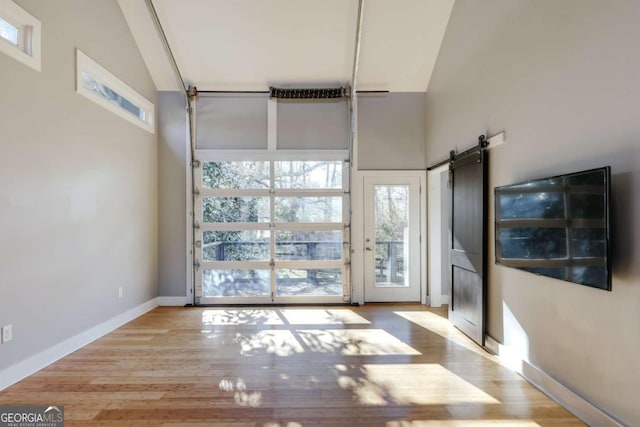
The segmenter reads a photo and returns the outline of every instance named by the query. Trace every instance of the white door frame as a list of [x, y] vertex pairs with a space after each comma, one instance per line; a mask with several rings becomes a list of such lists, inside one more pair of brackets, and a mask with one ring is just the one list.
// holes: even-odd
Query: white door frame
[[427, 297], [426, 293], [427, 285], [427, 244], [426, 227], [427, 219], [426, 174], [424, 170], [403, 170], [373, 171], [353, 171], [351, 183], [352, 201], [352, 216], [351, 263], [352, 303], [364, 304], [364, 184], [364, 177], [377, 177], [381, 178], [396, 177], [418, 177], [420, 181], [420, 254], [420, 269], [421, 303], [426, 305]]
[[447, 304], [449, 301], [443, 301], [442, 289], [442, 285], [445, 272], [442, 271], [442, 241], [444, 234], [442, 228], [442, 204], [445, 199], [441, 189], [442, 179], [441, 181], [442, 172], [448, 170], [448, 163], [436, 168], [428, 171], [428, 250], [429, 292], [428, 304], [432, 307], [440, 307], [443, 303]]

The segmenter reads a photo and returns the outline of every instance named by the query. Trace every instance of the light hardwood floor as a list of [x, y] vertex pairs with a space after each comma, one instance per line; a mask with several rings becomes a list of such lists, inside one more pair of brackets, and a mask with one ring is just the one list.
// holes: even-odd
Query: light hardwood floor
[[480, 426], [484, 425], [517, 426], [560, 426], [583, 425], [579, 420], [475, 345], [446, 322], [446, 310], [436, 310], [417, 305], [385, 305], [359, 307], [249, 308], [158, 308], [148, 313], [0, 393], [0, 405], [17, 404], [64, 405], [66, 426], [239, 426]]

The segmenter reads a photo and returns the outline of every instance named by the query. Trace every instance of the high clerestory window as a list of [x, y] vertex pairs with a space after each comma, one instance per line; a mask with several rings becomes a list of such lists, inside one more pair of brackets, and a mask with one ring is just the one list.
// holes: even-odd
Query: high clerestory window
[[41, 33], [41, 22], [12, 1], [5, 0], [0, 2], [0, 52], [1, 52], [21, 62], [35, 70], [40, 71], [41, 67], [40, 37]]
[[76, 76], [76, 91], [94, 102], [128, 121], [141, 127], [151, 133], [155, 133], [154, 116], [154, 104], [152, 103], [80, 50], [76, 50], [77, 69]]

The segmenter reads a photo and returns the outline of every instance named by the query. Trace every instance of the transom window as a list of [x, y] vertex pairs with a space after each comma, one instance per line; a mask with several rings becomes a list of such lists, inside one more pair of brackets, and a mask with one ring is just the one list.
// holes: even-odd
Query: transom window
[[39, 72], [41, 68], [40, 56], [41, 57], [40, 49], [41, 25], [40, 21], [12, 1], [7, 0], [0, 2], [0, 51]]
[[19, 28], [0, 18], [0, 37], [6, 40], [12, 44], [18, 47], [19, 37]]
[[147, 112], [120, 94], [115, 90], [103, 83], [98, 81], [95, 77], [87, 72], [82, 72], [83, 87], [95, 93], [108, 100], [113, 104], [132, 114], [140, 120], [146, 122]]
[[76, 50], [77, 68], [77, 82], [76, 91], [104, 108], [152, 133], [155, 133], [154, 114], [154, 105], [133, 89], [80, 50]]

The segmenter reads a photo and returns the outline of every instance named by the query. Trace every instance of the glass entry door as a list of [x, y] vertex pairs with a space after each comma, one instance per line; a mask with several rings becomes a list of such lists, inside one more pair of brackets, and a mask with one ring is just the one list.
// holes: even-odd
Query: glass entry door
[[259, 303], [342, 302], [349, 299], [349, 225], [348, 174], [347, 163], [341, 160], [315, 161], [270, 160], [258, 161], [205, 161], [195, 171], [197, 191], [196, 204], [195, 257], [196, 296], [201, 304]]
[[421, 180], [417, 177], [364, 177], [364, 234], [365, 302], [420, 301], [420, 201], [419, 196]]

